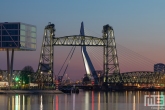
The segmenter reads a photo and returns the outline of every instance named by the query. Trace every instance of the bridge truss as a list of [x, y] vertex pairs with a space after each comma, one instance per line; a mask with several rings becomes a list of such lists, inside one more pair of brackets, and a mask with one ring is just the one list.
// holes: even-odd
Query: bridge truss
[[137, 84], [164, 84], [165, 82], [165, 74], [163, 72], [159, 72], [143, 71], [133, 71], [135, 72], [130, 72], [122, 73], [121, 76], [122, 79], [124, 84], [130, 84], [128, 83]]
[[[46, 27], [45, 26], [43, 41], [41, 49], [40, 59], [38, 68], [38, 72], [34, 75], [34, 77], [36, 80], [36, 82], [40, 82], [44, 83], [45, 81], [47, 83], [52, 82], [52, 84], [54, 79], [53, 72], [53, 64], [54, 46], [102, 46], [103, 48], [103, 66], [104, 82], [108, 83], [111, 76], [114, 75], [118, 77], [120, 79], [120, 73], [118, 60], [116, 46], [114, 34], [114, 31], [112, 27], [108, 25], [103, 26], [103, 34], [102, 38], [95, 37], [91, 36], [83, 36], [77, 35], [61, 37], [55, 37], [55, 28], [54, 24], [49, 23]], [[122, 80], [118, 81], [120, 82]]]

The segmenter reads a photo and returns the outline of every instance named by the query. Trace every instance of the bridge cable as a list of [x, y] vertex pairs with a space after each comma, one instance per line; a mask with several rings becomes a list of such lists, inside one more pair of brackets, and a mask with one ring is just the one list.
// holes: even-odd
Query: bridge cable
[[[121, 52], [127, 54], [127, 56], [129, 56], [129, 58], [128, 59], [131, 60], [130, 58], [132, 58], [132, 60], [134, 60], [134, 61], [139, 63], [139, 60], [141, 62], [144, 61], [143, 64], [145, 64], [145, 62], [148, 63], [150, 65], [152, 64], [152, 67], [154, 62], [151, 62], [151, 61], [147, 60], [147, 58], [142, 57], [141, 55], [137, 55], [137, 53], [135, 53], [134, 51], [131, 51], [127, 49], [127, 50], [124, 48], [123, 47], [118, 48], [120, 49], [119, 54]], [[128, 54], [128, 53], [130, 53]], [[126, 50], [126, 51], [125, 51]], [[120, 56], [120, 55], [119, 55]], [[134, 57], [135, 56], [135, 57]], [[142, 64], [142, 63], [141, 64]]]
[[[117, 43], [116, 42], [117, 48], [116, 46], [117, 50], [120, 50], [116, 53], [118, 53], [118, 62], [121, 62], [119, 63], [120, 69], [121, 70], [123, 69], [125, 71], [129, 70], [130, 71], [134, 70], [139, 71], [140, 68], [140, 72], [141, 71], [145, 70], [146, 72], [146, 69], [151, 70], [153, 70], [153, 66], [156, 62], [136, 52], [130, 49], [128, 49], [128, 48]], [[99, 53], [101, 53], [97, 51], [101, 50], [97, 48], [97, 50], [95, 51], [95, 50], [90, 48], [91, 47], [87, 47], [87, 51], [89, 49], [89, 52], [90, 54], [92, 50], [93, 51], [95, 52], [92, 52], [92, 53], [97, 52], [97, 54], [92, 55], [93, 57], [94, 55], [94, 58], [99, 55], [98, 54]], [[131, 66], [134, 68], [130, 68], [131, 67], [129, 66], [133, 64], [137, 66]], [[89, 31], [85, 31], [87, 34], [91, 35], [91, 33], [89, 34]], [[94, 61], [96, 61], [95, 59]], [[137, 67], [135, 68], [133, 67]], [[96, 33], [95, 34], [96, 36]], [[133, 70], [130, 70], [131, 69]]]
[[[101, 55], [97, 54], [101, 52], [98, 52], [100, 49], [97, 50], [97, 53], [96, 55], [95, 52], [92, 48], [88, 48], [87, 50], [91, 55], [94, 56], [94, 60], [95, 59], [97, 59], [93, 61], [97, 61], [95, 62], [100, 66], [98, 67], [102, 68], [101, 63], [103, 62], [100, 62], [100, 56]], [[99, 55], [99, 59], [97, 56]], [[93, 58], [92, 56], [92, 58], [93, 60]], [[103, 52], [102, 51], [102, 53], [103, 53]]]
[[126, 49], [134, 54], [138, 54], [136, 55], [142, 58], [140, 59], [145, 59], [147, 61], [151, 63], [156, 63], [156, 62], [140, 54], [134, 51], [123, 46], [119, 44], [116, 44], [121, 46], [119, 47], [122, 47]]
[[[125, 69], [125, 66], [128, 68], [130, 68], [130, 66], [128, 64], [133, 63], [130, 65], [135, 64], [135, 66], [138, 66], [135, 68], [139, 69], [138, 68], [142, 70], [145, 70], [146, 66], [147, 68], [151, 66], [153, 67], [153, 64], [156, 63], [156, 62], [136, 52], [130, 49], [126, 48], [126, 47], [121, 45], [117, 43], [116, 42], [117, 48], [117, 50], [120, 50], [116, 53], [118, 53], [118, 59], [120, 63], [120, 61], [122, 62], [118, 65], [121, 67], [124, 67]], [[98, 48], [96, 49], [98, 50], [95, 50], [96, 48], [92, 49], [94, 48], [87, 47], [87, 52], [89, 49], [89, 53], [92, 53], [96, 60], [96, 56], [100, 56], [98, 57], [102, 56], [99, 54], [100, 52]], [[90, 30], [85, 27], [85, 29], [84, 27], [86, 35], [90, 35], [91, 36], [91, 30]], [[101, 35], [93, 31], [92, 32], [94, 35], [95, 36], [101, 36]], [[120, 57], [122, 57], [121, 61], [120, 58]], [[124, 65], [126, 64], [128, 65]], [[91, 52], [92, 51], [94, 52]], [[119, 54], [120, 53], [122, 54]], [[103, 59], [103, 56], [102, 57]]]
[[71, 55], [68, 63], [66, 67], [62, 76], [62, 80], [64, 76], [69, 64], [70, 64], [71, 59], [75, 50], [76, 46], [75, 45]]
[[[154, 62], [154, 63], [157, 63], [154, 61], [130, 49], [129, 49], [127, 47], [120, 45], [120, 44], [116, 43], [116, 45], [120, 45], [122, 47], [128, 50], [133, 52], [134, 54], [137, 54], [139, 57], [143, 57], [145, 60], [148, 60], [148, 62], [152, 62], [153, 63]], [[99, 36], [103, 36], [97, 33], [97, 32], [95, 32], [94, 31], [88, 28], [85, 27], [85, 31], [87, 31], [88, 34], [91, 34], [91, 32], [97, 36], [99, 35]], [[90, 30], [88, 31], [88, 30]], [[90, 32], [89, 31], [90, 31]]]
[[[134, 58], [133, 54], [127, 51], [125, 51], [122, 49], [118, 49], [119, 51], [117, 52], [122, 54], [119, 54], [119, 58], [120, 66], [121, 67], [125, 66], [123, 67], [127, 66], [128, 68], [128, 66], [133, 64], [137, 66], [139, 68], [140, 66], [141, 70], [143, 68], [148, 68], [150, 64], [151, 65], [152, 64], [145, 61], [147, 60], [144, 60], [136, 56]], [[129, 69], [133, 69], [131, 68], [129, 67]], [[122, 61], [120, 59], [121, 57]]]
[[[132, 50], [131, 52], [127, 50], [122, 48], [119, 46], [118, 51], [119, 49], [118, 53], [122, 53], [117, 55], [120, 56], [118, 58], [120, 63], [120, 67], [127, 66], [131, 64], [132, 65], [130, 62], [134, 63], [135, 64], [140, 64], [141, 69], [142, 68], [147, 67], [149, 66], [146, 66], [149, 65], [151, 65], [151, 62], [147, 61], [140, 57], [135, 54], [136, 55], [135, 57], [133, 56], [134, 54], [132, 54], [133, 52]], [[88, 47], [89, 53], [95, 53], [95, 47], [94, 49], [90, 47], [89, 49]], [[97, 54], [92, 55], [92, 56], [96, 56], [95, 57], [99, 55], [100, 56], [98, 53], [100, 53], [100, 49], [97, 48]], [[122, 62], [120, 62], [120, 58], [122, 57]], [[129, 63], [130, 64], [126, 65], [125, 64]], [[153, 67], [153, 62], [152, 64]], [[146, 64], [146, 63], [148, 64], [146, 65]], [[127, 54], [129, 55], [126, 55]]]
[[66, 62], [68, 58], [73, 50], [74, 46], [73, 46], [70, 51], [68, 55], [63, 64], [60, 70], [57, 75], [58, 77], [60, 73]]
[[88, 33], [86, 35], [90, 36], [94, 36], [93, 35], [97, 37], [103, 36], [94, 31], [90, 29], [85, 27], [84, 30], [85, 28], [85, 33]]

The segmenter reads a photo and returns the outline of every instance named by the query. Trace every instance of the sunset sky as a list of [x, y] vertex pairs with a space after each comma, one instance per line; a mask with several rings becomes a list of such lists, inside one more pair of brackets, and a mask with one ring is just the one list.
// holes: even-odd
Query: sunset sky
[[[103, 25], [107, 24], [111, 25], [114, 29], [118, 52], [119, 59], [119, 63], [121, 72], [132, 71], [140, 71], [144, 70], [149, 71], [153, 71], [153, 63], [165, 63], [165, 0], [135, 0], [137, 1], [129, 0], [58, 0], [46, 0], [48, 1], [40, 0], [28, 0], [24, 1], [20, 0], [12, 0], [8, 1], [4, 0], [0, 0], [0, 22], [21, 22], [38, 26], [37, 27], [37, 47], [36, 51], [20, 52], [15, 52], [14, 61], [14, 70], [22, 70], [24, 66], [29, 65], [33, 67], [36, 71], [38, 66], [41, 47], [42, 39], [43, 39], [44, 27], [50, 22], [55, 24], [56, 32], [55, 31], [56, 37], [61, 37], [71, 35], [79, 35], [80, 25], [82, 21], [83, 21], [88, 34], [97, 37], [102, 37], [102, 29]], [[68, 76], [74, 80], [76, 79], [80, 79], [85, 73], [80, 47], [77, 47], [67, 71]], [[57, 74], [71, 48], [72, 47], [54, 47], [54, 66], [55, 74]], [[6, 52], [1, 50], [0, 55], [0, 69], [4, 70], [7, 68], [6, 59]], [[139, 60], [137, 56], [143, 57], [143, 60]], [[96, 65], [96, 69], [101, 69], [101, 67]], [[146, 66], [140, 67], [141, 63]], [[102, 53], [100, 53], [100, 57], [102, 57]], [[98, 49], [94, 49], [95, 51]]]

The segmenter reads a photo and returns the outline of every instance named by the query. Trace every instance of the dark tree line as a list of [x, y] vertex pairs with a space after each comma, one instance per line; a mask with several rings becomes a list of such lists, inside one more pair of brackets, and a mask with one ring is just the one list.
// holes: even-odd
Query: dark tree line
[[3, 73], [1, 69], [0, 70], [0, 81], [4, 80], [3, 79]]
[[25, 84], [29, 84], [30, 81], [31, 83], [32, 79], [33, 81], [32, 74], [34, 74], [34, 71], [32, 67], [30, 66], [25, 66], [22, 70], [20, 74], [20, 79], [21, 77], [20, 81], [21, 80], [23, 85], [23, 82]]

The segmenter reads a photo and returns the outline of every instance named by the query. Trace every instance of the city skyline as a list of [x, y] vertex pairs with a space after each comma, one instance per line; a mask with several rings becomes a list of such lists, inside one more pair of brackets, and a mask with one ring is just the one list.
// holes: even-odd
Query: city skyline
[[[55, 34], [56, 37], [61, 37], [69, 35], [78, 35], [80, 31], [80, 24], [83, 20], [86, 28], [93, 34], [93, 30], [96, 34], [94, 35], [97, 37], [102, 37], [102, 33], [101, 33], [103, 25], [107, 24], [111, 25], [114, 29], [116, 42], [118, 49], [118, 44], [130, 49], [143, 56], [154, 61], [156, 63], [165, 63], [164, 57], [165, 55], [164, 49], [165, 45], [164, 41], [165, 39], [164, 34], [165, 36], [165, 23], [164, 21], [165, 17], [164, 13], [165, 7], [164, 8], [165, 1], [157, 1], [151, 0], [150, 2], [146, 1], [129, 1], [131, 0], [116, 2], [118, 1], [97, 2], [99, 1], [62, 1], [54, 2], [56, 1], [49, 2], [45, 2], [41, 1], [39, 4], [37, 1], [33, 1], [29, 2], [23, 1], [16, 2], [12, 1], [9, 2], [2, 0], [0, 6], [0, 12], [1, 16], [0, 18], [0, 22], [21, 22], [29, 24], [36, 25], [37, 29], [37, 47], [36, 51], [19, 52], [15, 52], [14, 61], [14, 65], [13, 69], [18, 70], [22, 70], [24, 66], [31, 65], [36, 71], [38, 66], [42, 40], [44, 32], [44, 27], [50, 22], [55, 24], [56, 31]], [[84, 75], [85, 71], [84, 66], [80, 49], [80, 47], [77, 47], [76, 52], [72, 61], [68, 68], [67, 74], [71, 77], [78, 77], [72, 79], [78, 79]], [[55, 61], [54, 65], [55, 73], [57, 73], [62, 65], [71, 48], [72, 47], [55, 47], [54, 56]], [[0, 65], [0, 69], [4, 70], [7, 68], [6, 59], [6, 52], [1, 51]], [[119, 68], [123, 71], [137, 70], [140, 68], [135, 67], [131, 64], [127, 64], [129, 68]], [[119, 67], [120, 64], [124, 65], [125, 60], [121, 59], [119, 54]], [[153, 67], [145, 69], [153, 71]]]

